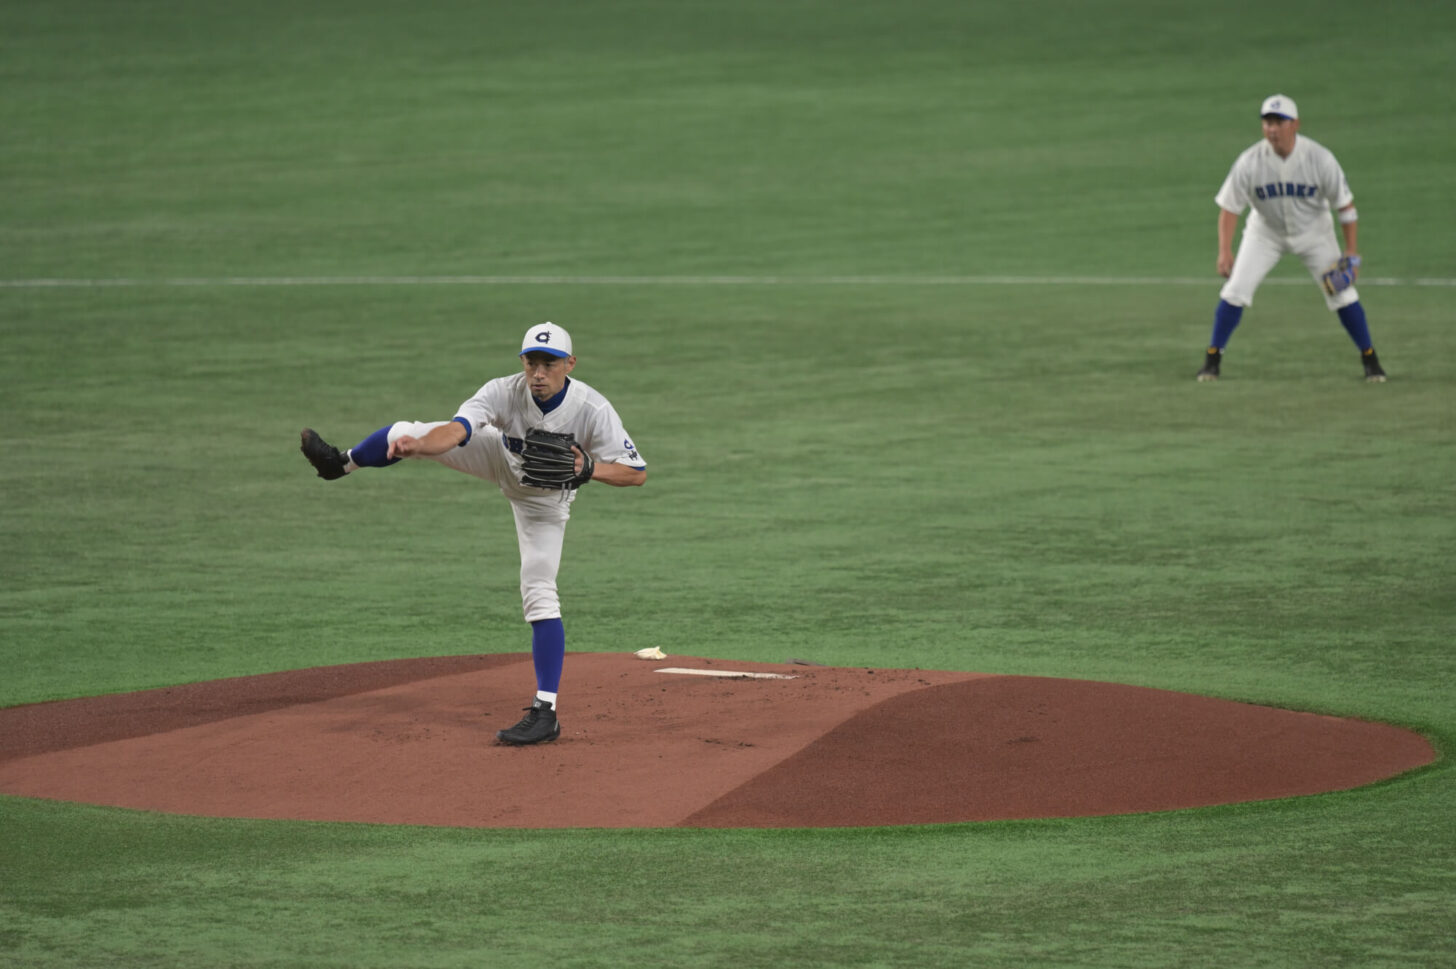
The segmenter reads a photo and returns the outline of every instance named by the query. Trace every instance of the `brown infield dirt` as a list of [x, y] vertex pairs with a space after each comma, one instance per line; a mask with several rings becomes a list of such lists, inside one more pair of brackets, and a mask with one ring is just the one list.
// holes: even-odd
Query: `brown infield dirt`
[[[515, 722], [535, 683], [528, 654], [507, 654], [391, 661], [311, 669], [0, 709], [0, 793], [204, 816], [476, 827], [804, 827], [901, 825], [1160, 811], [1344, 790], [1386, 779], [1436, 760], [1436, 752], [1422, 736], [1393, 726], [1104, 682], [955, 672], [755, 663], [671, 656], [646, 662], [629, 653], [568, 656], [559, 741], [525, 748], [499, 746], [494, 731]], [[792, 679], [725, 678], [657, 672], [667, 667], [783, 675]]]

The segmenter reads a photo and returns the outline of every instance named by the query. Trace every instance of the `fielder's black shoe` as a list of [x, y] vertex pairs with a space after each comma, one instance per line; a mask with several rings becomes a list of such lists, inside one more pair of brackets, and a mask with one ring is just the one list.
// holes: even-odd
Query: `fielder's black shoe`
[[1206, 353], [1202, 369], [1196, 374], [1196, 378], [1199, 382], [1214, 381], [1219, 379], [1222, 352], [1215, 348], [1209, 348]]
[[497, 732], [497, 738], [500, 743], [511, 745], [524, 745], [554, 741], [560, 735], [560, 726], [551, 703], [537, 698], [527, 710], [526, 716], [514, 726]]
[[335, 480], [345, 475], [348, 458], [337, 449], [323, 441], [316, 431], [310, 428], [304, 428], [301, 433], [301, 443], [300, 450], [317, 472], [318, 476], [326, 480]]
[[1386, 375], [1373, 348], [1362, 352], [1362, 360], [1365, 377], [1366, 382], [1386, 382]]

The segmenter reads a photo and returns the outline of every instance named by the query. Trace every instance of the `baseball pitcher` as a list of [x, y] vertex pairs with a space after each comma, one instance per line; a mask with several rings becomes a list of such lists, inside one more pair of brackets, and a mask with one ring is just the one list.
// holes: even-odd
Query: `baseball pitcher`
[[362, 468], [387, 467], [407, 458], [424, 458], [496, 484], [513, 508], [521, 562], [519, 582], [525, 620], [532, 626], [532, 653], [538, 691], [521, 722], [496, 733], [500, 743], [521, 745], [552, 741], [559, 737], [558, 694], [565, 656], [565, 636], [556, 582], [570, 507], [580, 487], [591, 481], [622, 487], [643, 485], [647, 466], [608, 399], [585, 383], [568, 377], [576, 365], [570, 334], [549, 321], [528, 329], [519, 354], [522, 372], [489, 381], [459, 407], [452, 420], [429, 422], [401, 421], [379, 429], [345, 452], [330, 446], [310, 427], [301, 432], [301, 451], [322, 478], [335, 481]]

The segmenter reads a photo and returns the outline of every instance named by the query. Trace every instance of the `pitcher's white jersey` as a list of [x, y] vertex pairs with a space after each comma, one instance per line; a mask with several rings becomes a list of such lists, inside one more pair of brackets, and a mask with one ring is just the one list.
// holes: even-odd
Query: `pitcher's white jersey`
[[574, 434], [578, 445], [598, 462], [623, 464], [640, 469], [646, 469], [646, 463], [630, 439], [617, 412], [604, 396], [584, 382], [568, 377], [560, 402], [545, 414], [531, 395], [525, 373], [517, 373], [489, 381], [458, 408], [456, 417], [469, 422], [472, 435], [482, 433], [497, 433], [502, 436], [514, 476], [518, 480], [521, 474], [521, 451], [526, 432], [532, 428]]
[[1332, 227], [1331, 210], [1346, 207], [1354, 200], [1343, 170], [1332, 153], [1317, 142], [1299, 135], [1288, 158], [1280, 158], [1268, 141], [1262, 140], [1242, 153], [1235, 161], [1215, 200], [1224, 210], [1239, 214], [1252, 206], [1246, 227], [1286, 239], [1302, 235], [1318, 227]]

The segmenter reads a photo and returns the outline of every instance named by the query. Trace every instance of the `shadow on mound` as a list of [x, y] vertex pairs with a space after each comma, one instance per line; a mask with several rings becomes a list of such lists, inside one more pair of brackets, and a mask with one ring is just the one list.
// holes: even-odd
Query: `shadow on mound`
[[877, 825], [1082, 816], [1166, 810], [1320, 793], [1363, 786], [1431, 762], [1436, 753], [1421, 736], [1390, 726], [1109, 683], [1026, 677], [998, 677], [926, 688], [880, 704], [835, 727], [817, 741], [687, 819], [692, 826], [774, 827], [812, 823]]

